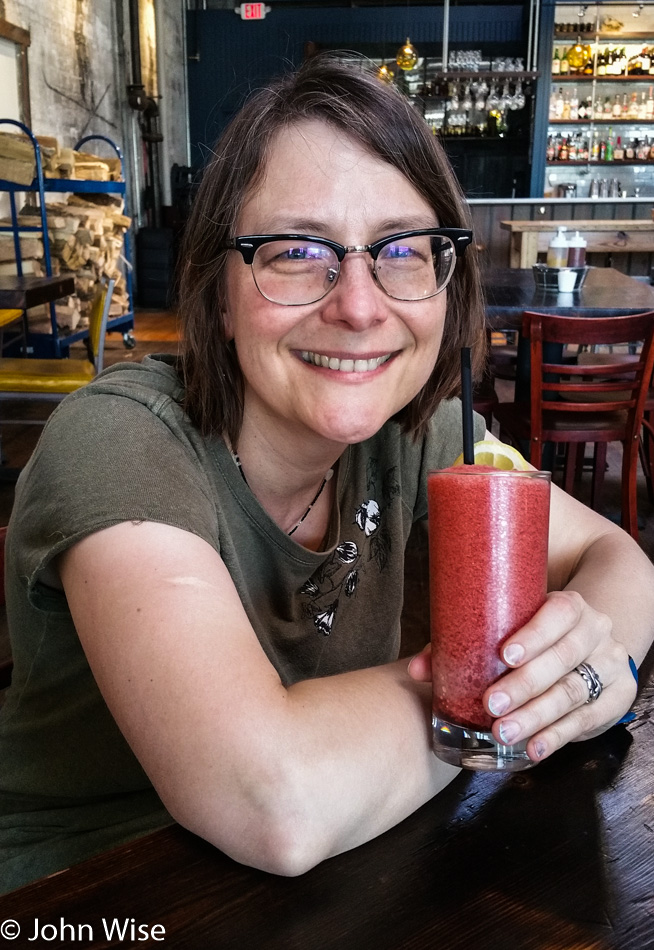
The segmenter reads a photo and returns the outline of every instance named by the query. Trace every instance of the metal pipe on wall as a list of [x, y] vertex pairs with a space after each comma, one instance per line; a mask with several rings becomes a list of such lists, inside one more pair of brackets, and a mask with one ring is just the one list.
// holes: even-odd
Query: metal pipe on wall
[[532, 0], [532, 4], [534, 13], [533, 42], [531, 65], [528, 67], [532, 70], [537, 70], [538, 54], [539, 31], [540, 23], [540, 0]]
[[442, 70], [446, 72], [449, 58], [449, 12], [450, 4], [449, 0], [444, 0], [443, 17], [443, 32], [442, 55]]

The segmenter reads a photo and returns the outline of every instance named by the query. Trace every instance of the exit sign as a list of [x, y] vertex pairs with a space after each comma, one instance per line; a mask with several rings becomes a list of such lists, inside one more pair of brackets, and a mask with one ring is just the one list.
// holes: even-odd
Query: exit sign
[[265, 18], [266, 13], [270, 12], [270, 7], [261, 2], [252, 2], [250, 3], [243, 3], [239, 6], [235, 8], [235, 12], [239, 13], [243, 20], [261, 20]]

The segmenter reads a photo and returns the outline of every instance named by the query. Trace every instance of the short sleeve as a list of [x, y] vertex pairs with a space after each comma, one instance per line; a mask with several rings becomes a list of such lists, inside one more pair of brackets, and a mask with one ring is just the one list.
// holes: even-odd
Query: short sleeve
[[67, 398], [49, 419], [33, 456], [18, 481], [12, 523], [18, 570], [32, 588], [51, 559], [87, 535], [120, 522], [149, 520], [169, 524], [196, 534], [218, 548], [216, 513], [209, 480], [197, 450], [172, 411], [158, 413], [130, 397], [89, 391], [83, 398]]

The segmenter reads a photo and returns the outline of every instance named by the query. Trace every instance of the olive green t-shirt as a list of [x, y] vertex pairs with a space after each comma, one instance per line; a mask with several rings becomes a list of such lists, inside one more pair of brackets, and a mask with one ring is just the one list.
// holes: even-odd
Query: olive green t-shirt
[[[277, 526], [252, 495], [223, 440], [202, 438], [181, 408], [182, 389], [170, 357], [148, 357], [141, 364], [115, 365], [63, 402], [51, 416], [32, 458], [19, 479], [7, 542], [6, 600], [14, 667], [12, 683], [0, 715], [0, 891], [6, 891], [172, 821], [106, 707], [87, 662], [51, 562], [59, 553], [89, 534], [125, 520], [145, 520], [166, 523], [198, 535], [219, 552], [228, 569], [262, 647], [285, 684], [389, 662], [397, 656], [400, 637], [404, 550], [413, 521], [427, 517], [426, 472], [450, 464], [461, 450], [460, 403], [452, 400], [439, 406], [426, 439], [415, 442], [390, 421], [373, 439], [348, 448], [339, 461], [335, 505], [323, 552], [305, 550]], [[483, 438], [483, 419], [475, 417], [475, 439]]]

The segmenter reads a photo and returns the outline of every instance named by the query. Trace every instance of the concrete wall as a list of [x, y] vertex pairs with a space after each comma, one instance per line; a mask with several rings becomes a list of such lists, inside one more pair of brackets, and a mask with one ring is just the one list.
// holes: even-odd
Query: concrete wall
[[[131, 196], [130, 209], [140, 224], [140, 189], [143, 173], [138, 117], [128, 106], [126, 91], [130, 76], [128, 0], [0, 0], [0, 15], [17, 26], [30, 31], [31, 43], [28, 54], [32, 128], [37, 134], [57, 135], [62, 145], [71, 146], [82, 136], [91, 133], [107, 135], [124, 150]], [[171, 164], [187, 164], [187, 114], [184, 37], [184, 0], [147, 0], [147, 6], [153, 9], [156, 26], [157, 76], [161, 129], [166, 136], [160, 152], [164, 204], [169, 202], [169, 177]]]

